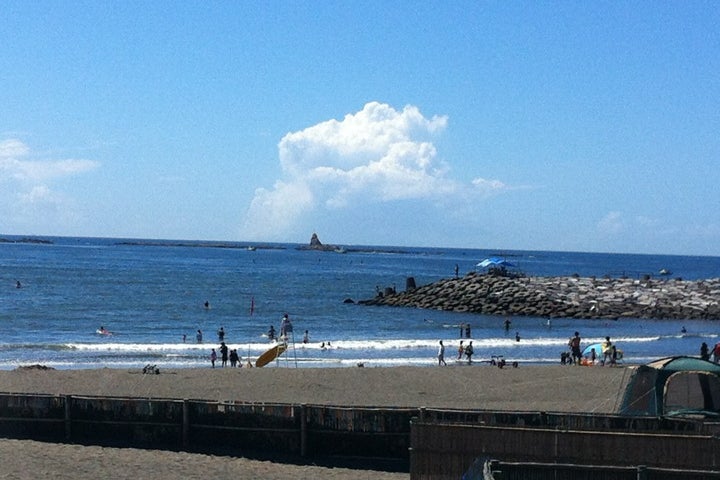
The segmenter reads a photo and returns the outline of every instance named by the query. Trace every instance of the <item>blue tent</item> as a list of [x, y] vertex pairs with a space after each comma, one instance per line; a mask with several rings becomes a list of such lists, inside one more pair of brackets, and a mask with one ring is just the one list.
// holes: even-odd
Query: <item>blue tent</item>
[[488, 267], [514, 267], [514, 265], [507, 261], [503, 258], [497, 257], [490, 257], [480, 262], [476, 265], [483, 268]]

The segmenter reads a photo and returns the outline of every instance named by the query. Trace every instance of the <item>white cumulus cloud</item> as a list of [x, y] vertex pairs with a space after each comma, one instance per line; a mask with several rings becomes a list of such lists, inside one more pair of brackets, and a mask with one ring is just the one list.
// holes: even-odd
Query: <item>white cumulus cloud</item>
[[400, 111], [384, 103], [371, 102], [355, 113], [348, 114], [341, 120], [332, 119], [284, 136], [278, 146], [282, 176], [271, 189], [258, 188], [247, 212], [242, 234], [245, 239], [281, 240], [299, 224], [306, 233], [308, 227], [302, 225], [304, 220], [319, 215], [339, 215], [344, 208], [401, 201], [427, 201], [435, 203], [457, 196], [467, 199], [468, 195], [486, 195], [505, 189], [503, 182], [478, 178], [466, 185], [449, 177], [450, 166], [439, 157], [433, 139], [445, 130], [449, 119], [445, 116], [425, 117], [416, 106], [406, 106]]
[[10, 139], [0, 142], [0, 171], [5, 179], [13, 179], [21, 181], [36, 182], [65, 177], [95, 169], [99, 165], [96, 161], [81, 159], [38, 160], [30, 158], [30, 148], [18, 139]]
[[51, 226], [75, 218], [74, 209], [76, 205], [72, 198], [62, 192], [54, 190], [51, 186], [53, 181], [60, 180], [96, 169], [99, 165], [97, 161], [82, 159], [58, 159], [36, 158], [29, 146], [17, 139], [0, 140], [0, 183], [3, 187], [0, 191], [0, 211], [3, 215], [6, 229], [22, 231], [40, 224]]

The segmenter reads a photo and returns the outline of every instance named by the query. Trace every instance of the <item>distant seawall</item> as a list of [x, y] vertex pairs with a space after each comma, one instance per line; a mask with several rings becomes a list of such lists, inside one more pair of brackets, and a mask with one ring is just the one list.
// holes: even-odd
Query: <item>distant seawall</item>
[[613, 319], [626, 318], [679, 319], [697, 319], [720, 320], [720, 278], [694, 281], [686, 281], [678, 279], [650, 279], [636, 280], [624, 278], [564, 277], [521, 277], [501, 276], [472, 272], [463, 277], [441, 280], [431, 284], [395, 293], [391, 292], [358, 302], [365, 305], [399, 306], [494, 315], [533, 316], [552, 318]]

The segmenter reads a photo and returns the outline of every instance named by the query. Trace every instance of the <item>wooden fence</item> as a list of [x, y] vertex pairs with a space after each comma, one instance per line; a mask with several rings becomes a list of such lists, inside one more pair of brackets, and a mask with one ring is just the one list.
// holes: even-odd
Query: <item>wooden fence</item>
[[118, 398], [0, 393], [0, 437], [92, 444], [198, 451], [218, 451], [235, 455], [279, 454], [298, 455], [310, 459], [346, 457], [360, 458], [365, 465], [392, 465], [393, 469], [410, 471], [412, 479], [461, 478], [477, 457], [485, 455], [507, 462], [537, 462], [628, 466], [641, 464], [657, 467], [717, 470], [720, 463], [720, 424], [698, 420], [609, 415], [438, 409], [351, 407], [142, 398]]
[[93, 444], [192, 450], [217, 450], [237, 454], [245, 452], [267, 452], [306, 456], [337, 456], [394, 459], [403, 461], [407, 470], [411, 417], [417, 416], [417, 409], [391, 409], [278, 404], [259, 404], [189, 400], [124, 398], [11, 394], [0, 394], [0, 436], [6, 437]]
[[707, 471], [718, 471], [720, 464], [720, 440], [718, 436], [703, 434], [640, 432], [597, 430], [576, 430], [560, 428], [548, 428], [450, 424], [446, 423], [425, 422], [418, 420], [412, 421], [410, 464], [411, 480], [426, 480], [457, 479], [470, 469], [478, 457], [489, 457], [508, 462], [538, 462], [601, 465], [620, 467], [626, 466], [649, 465], [655, 467]]

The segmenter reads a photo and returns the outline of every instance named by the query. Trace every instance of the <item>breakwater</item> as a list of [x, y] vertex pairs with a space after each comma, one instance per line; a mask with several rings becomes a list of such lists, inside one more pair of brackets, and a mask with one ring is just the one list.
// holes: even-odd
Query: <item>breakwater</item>
[[678, 319], [697, 319], [720, 320], [720, 278], [693, 281], [647, 278], [642, 279], [579, 277], [542, 277], [508, 276], [471, 272], [463, 277], [447, 279], [412, 289], [413, 281], [408, 280], [408, 289], [400, 292], [389, 291], [358, 303], [369, 305], [397, 306], [494, 315], [532, 316], [554, 318], [612, 319], [627, 318]]

